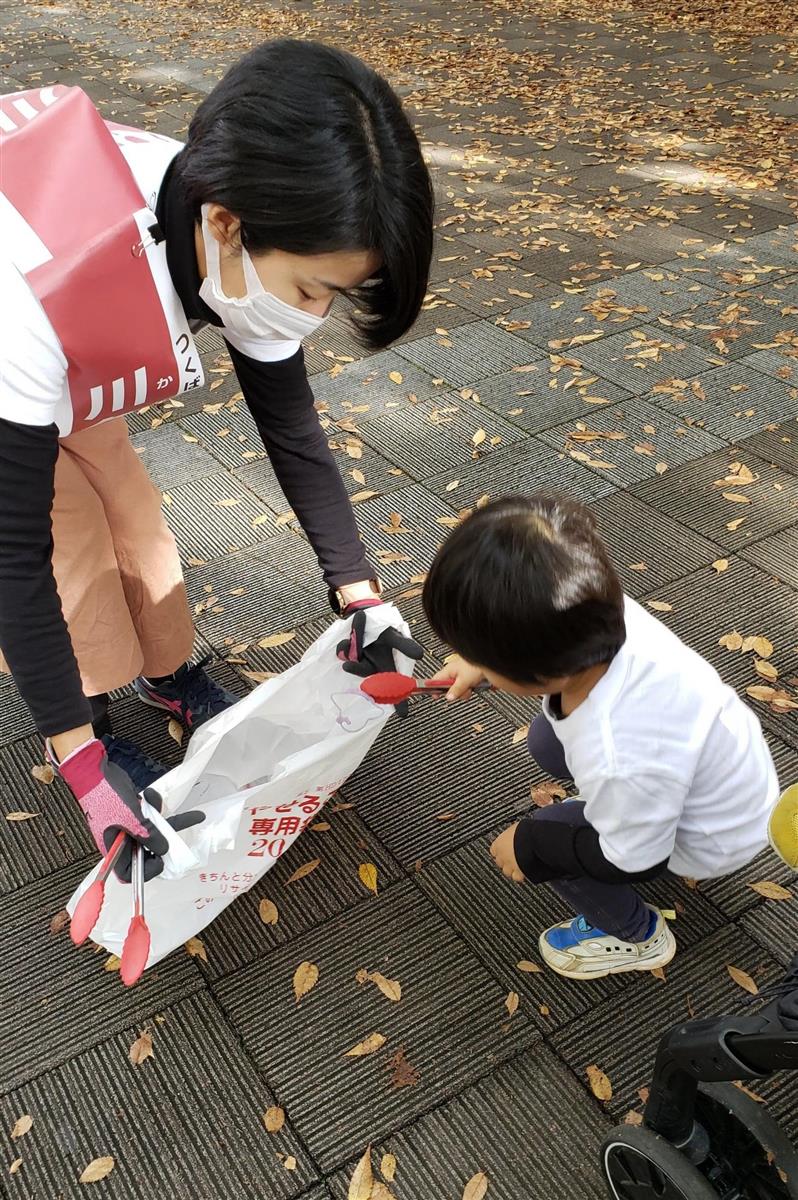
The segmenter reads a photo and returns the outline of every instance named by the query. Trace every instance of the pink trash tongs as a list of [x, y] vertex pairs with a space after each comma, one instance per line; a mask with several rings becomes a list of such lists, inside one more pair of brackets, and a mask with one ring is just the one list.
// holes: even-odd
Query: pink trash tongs
[[[140, 843], [134, 843], [132, 861], [133, 915], [129, 925], [121, 956], [120, 975], [125, 986], [131, 986], [138, 980], [145, 969], [150, 949], [150, 935], [144, 914], [144, 851]], [[70, 935], [75, 945], [80, 945], [88, 938], [100, 915], [104, 901], [105, 885], [119, 858], [127, 835], [120, 831], [103, 859], [98, 876], [78, 901], [71, 920]]]

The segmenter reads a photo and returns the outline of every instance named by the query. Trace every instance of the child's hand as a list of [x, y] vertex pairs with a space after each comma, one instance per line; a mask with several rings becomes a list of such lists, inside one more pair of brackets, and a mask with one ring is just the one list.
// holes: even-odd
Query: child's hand
[[433, 681], [453, 679], [456, 681], [446, 694], [446, 700], [451, 701], [470, 698], [473, 687], [482, 682], [486, 678], [480, 669], [467, 662], [460, 655], [453, 655], [436, 675], [432, 677]]
[[514, 836], [519, 822], [516, 822], [495, 839], [490, 848], [490, 853], [494, 860], [505, 876], [520, 884], [526, 880], [519, 867], [514, 854]]

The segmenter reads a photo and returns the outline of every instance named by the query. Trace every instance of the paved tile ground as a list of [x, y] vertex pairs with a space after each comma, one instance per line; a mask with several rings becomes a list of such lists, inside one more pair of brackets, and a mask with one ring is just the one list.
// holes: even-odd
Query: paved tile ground
[[[415, 587], [455, 513], [510, 488], [557, 485], [592, 504], [630, 593], [671, 605], [659, 614], [743, 693], [759, 680], [751, 656], [722, 649], [717, 640], [732, 629], [771, 638], [780, 686], [795, 695], [798, 586], [798, 182], [794, 173], [797, 45], [788, 5], [753, 3], [462, 0], [456, 7], [426, 0], [204, 6], [192, 0], [1, 2], [5, 90], [62, 82], [83, 86], [106, 116], [180, 137], [195, 105], [244, 48], [278, 33], [320, 37], [354, 49], [390, 76], [413, 110], [437, 181], [440, 223], [429, 295], [417, 326], [395, 348], [364, 360], [341, 312], [307, 353], [318, 403], [350, 492], [377, 493], [356, 504], [363, 535], [429, 654], [429, 673], [445, 651], [427, 629]], [[341, 1200], [365, 1146], [396, 1156], [395, 1200], [459, 1200], [470, 1177], [484, 1170], [491, 1200], [588, 1200], [602, 1193], [595, 1150], [609, 1125], [640, 1105], [658, 1035], [679, 1019], [739, 1007], [745, 998], [725, 969], [736, 964], [762, 985], [776, 976], [797, 943], [795, 903], [763, 900], [748, 884], [791, 877], [768, 853], [737, 877], [694, 888], [669, 878], [646, 889], [652, 900], [675, 911], [680, 952], [664, 982], [645, 976], [578, 985], [515, 965], [536, 956], [536, 933], [565, 910], [545, 889], [516, 890], [494, 872], [486, 853], [490, 836], [528, 805], [536, 775], [513, 736], [532, 710], [501, 696], [391, 727], [341, 795], [345, 805], [204, 933], [207, 962], [176, 953], [126, 993], [98, 955], [48, 928], [94, 856], [73, 802], [56, 781], [45, 793], [29, 774], [42, 750], [11, 682], [0, 677], [0, 807], [41, 811], [38, 820], [2, 824], [0, 957], [2, 1129], [30, 1113], [32, 1132], [4, 1146], [9, 1194], [20, 1200], [83, 1196], [77, 1176], [93, 1157], [112, 1154], [117, 1165], [99, 1193], [124, 1198]], [[242, 670], [280, 670], [293, 662], [329, 619], [312, 552], [295, 528], [215, 333], [200, 340], [218, 389], [132, 420], [133, 441], [162, 491], [196, 605], [213, 592], [225, 601], [197, 615], [198, 652], [218, 652], [217, 676], [242, 695], [251, 685]], [[181, 754], [159, 717], [122, 692], [113, 707], [119, 729], [171, 763]], [[798, 777], [797, 719], [755, 700], [784, 781]], [[322, 982], [298, 1007], [290, 979], [303, 959], [319, 963]], [[398, 1005], [354, 980], [363, 966], [402, 981]], [[794, 1089], [777, 1081], [766, 1090], [775, 1113], [798, 1133]], [[294, 627], [297, 638], [278, 649], [249, 648], [227, 665], [230, 646]], [[351, 1060], [341, 1052], [377, 1028], [387, 1040], [379, 1054]], [[610, 1075], [613, 1099], [600, 1103], [586, 1086], [591, 1063]], [[127, 1050], [143, 1028], [152, 1032], [155, 1056], [134, 1068]], [[283, 883], [312, 847], [321, 868], [288, 892]], [[356, 876], [362, 860], [377, 864], [381, 894], [370, 898]], [[279, 899], [280, 923], [264, 927], [256, 912], [261, 898]], [[275, 1104], [288, 1114], [281, 1133], [267, 1134], [261, 1116]], [[397, 511], [411, 533], [390, 537], [379, 528]], [[521, 998], [512, 1017], [504, 1004], [510, 991]]]

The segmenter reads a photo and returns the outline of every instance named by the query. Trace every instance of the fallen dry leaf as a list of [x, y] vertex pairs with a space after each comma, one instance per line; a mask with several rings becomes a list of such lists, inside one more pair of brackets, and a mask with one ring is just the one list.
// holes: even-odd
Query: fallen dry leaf
[[182, 744], [184, 733], [184, 727], [174, 718], [170, 718], [168, 725], [168, 731], [169, 735], [178, 745]]
[[526, 740], [529, 733], [529, 725], [526, 725], [514, 731], [511, 741], [512, 745], [517, 745]]
[[129, 1057], [131, 1062], [135, 1065], [140, 1065], [149, 1058], [154, 1057], [152, 1035], [146, 1030], [134, 1041], [129, 1050]]
[[266, 649], [281, 646], [293, 640], [296, 636], [296, 631], [281, 632], [274, 634], [259, 640], [257, 644], [261, 648]]
[[62, 932], [70, 923], [71, 919], [67, 910], [63, 909], [56, 913], [50, 922], [49, 929], [50, 933], [56, 935]]
[[609, 1078], [596, 1064], [591, 1064], [586, 1068], [586, 1072], [591, 1090], [596, 1097], [603, 1101], [609, 1101], [613, 1096], [612, 1086]]
[[641, 1126], [643, 1123], [643, 1115], [637, 1111], [629, 1110], [624, 1117], [624, 1124], [635, 1126]]
[[263, 1116], [263, 1123], [267, 1131], [272, 1134], [279, 1133], [283, 1127], [285, 1122], [285, 1113], [282, 1107], [275, 1106], [270, 1106]]
[[36, 764], [31, 769], [31, 775], [39, 782], [43, 784], [48, 785], [52, 783], [55, 777], [54, 768], [48, 763], [44, 764]]
[[111, 954], [106, 960], [103, 966], [104, 971], [109, 972], [115, 972], [120, 970], [121, 960], [117, 955]]
[[724, 558], [715, 561], [711, 564], [715, 571], [719, 574], [727, 570], [729, 566], [729, 560]]
[[385, 1036], [376, 1031], [363, 1040], [359, 1042], [342, 1055], [346, 1057], [359, 1057], [371, 1055], [380, 1049], [385, 1044], [386, 1040]]
[[369, 1145], [356, 1166], [349, 1184], [347, 1195], [347, 1200], [370, 1200], [374, 1184], [371, 1160], [371, 1145]]
[[553, 780], [545, 781], [531, 789], [531, 801], [537, 807], [546, 807], [554, 803], [554, 799], [564, 799], [567, 794], [565, 789], [559, 784]]
[[285, 882], [285, 887], [304, 878], [314, 871], [320, 865], [321, 861], [318, 857], [304, 864], [295, 871]]
[[81, 1174], [79, 1178], [79, 1183], [84, 1184], [97, 1182], [107, 1177], [113, 1170], [116, 1162], [112, 1156], [104, 1156], [96, 1158], [90, 1162]]
[[13, 1160], [9, 1167], [9, 1174], [12, 1175], [16, 1174], [22, 1165], [24, 1160], [20, 1157]]
[[525, 973], [542, 973], [542, 967], [535, 963], [528, 960], [520, 960], [516, 965], [517, 969]]
[[289, 1171], [293, 1171], [297, 1169], [297, 1159], [292, 1155], [288, 1155], [283, 1161], [283, 1165], [285, 1169]]
[[17, 1140], [27, 1134], [30, 1130], [33, 1124], [33, 1119], [31, 1115], [25, 1114], [17, 1119], [13, 1127], [10, 1132], [10, 1136], [12, 1140]]
[[371, 863], [361, 863], [358, 869], [358, 873], [360, 880], [367, 889], [375, 895], [378, 893], [377, 873], [377, 869], [375, 865]]
[[303, 961], [297, 968], [293, 977], [293, 989], [297, 1003], [305, 995], [313, 989], [317, 983], [319, 978], [319, 968], [313, 962]]
[[773, 700], [777, 693], [775, 689], [766, 685], [752, 685], [746, 689], [746, 694], [754, 699], [765, 702]]
[[37, 817], [41, 814], [35, 812], [21, 811], [13, 811], [5, 814], [5, 819], [9, 822], [23, 822]]
[[748, 884], [751, 889], [766, 898], [774, 900], [791, 900], [795, 898], [793, 893], [781, 885], [771, 881], [761, 881]]
[[396, 1157], [393, 1154], [387, 1153], [382, 1156], [380, 1164], [380, 1172], [385, 1180], [389, 1183], [393, 1182], [395, 1178], [397, 1163]]
[[718, 638], [718, 645], [733, 651], [741, 650], [744, 639], [738, 631], [734, 630]]
[[488, 1190], [488, 1176], [482, 1171], [475, 1173], [466, 1184], [462, 1196], [462, 1200], [484, 1200]]
[[276, 905], [270, 900], [265, 898], [260, 901], [258, 910], [261, 921], [265, 924], [270, 925], [277, 925], [279, 918], [279, 913]]
[[661, 612], [668, 612], [672, 611], [672, 605], [667, 602], [658, 600], [646, 601], [647, 606], [656, 611]]
[[731, 502], [745, 504], [749, 504], [753, 501], [749, 497], [741, 493], [723, 492], [722, 494], [725, 499]]
[[471, 440], [474, 446], [477, 447], [483, 443], [486, 439], [487, 435], [485, 429], [478, 429], [473, 435]]
[[749, 649], [753, 649], [761, 658], [768, 659], [773, 653], [774, 647], [770, 640], [762, 636], [755, 636], [750, 639], [746, 638], [743, 647], [743, 653], [748, 652]]
[[192, 937], [186, 941], [185, 946], [188, 953], [191, 957], [197, 957], [204, 962], [208, 962], [205, 946], [201, 939], [197, 937]]
[[371, 972], [363, 970], [358, 972], [356, 978], [358, 983], [363, 984], [367, 982], [371, 982], [375, 984], [383, 995], [390, 1000], [394, 1002], [399, 1002], [402, 997], [402, 989], [399, 981], [388, 978], [379, 972]]
[[745, 517], [741, 517], [726, 523], [726, 528], [730, 531], [736, 531], [741, 525], [745, 521]]
[[403, 383], [404, 378], [400, 371], [396, 371], [390, 372], [388, 377], [394, 384], [399, 385]]
[[757, 985], [750, 975], [738, 967], [731, 965], [727, 965], [727, 970], [733, 981], [750, 994], [757, 995], [759, 990]]
[[647, 564], [643, 561], [633, 564], [629, 564], [629, 569], [635, 571], [641, 572], [647, 570]]
[[754, 667], [757, 673], [762, 677], [771, 681], [775, 681], [779, 676], [778, 669], [771, 663], [766, 660], [756, 659], [754, 662]]
[[365, 476], [361, 470], [355, 469], [350, 472], [351, 476], [358, 485], [365, 486], [366, 482]]
[[520, 999], [518, 993], [514, 991], [510, 991], [505, 1000], [505, 1006], [510, 1016], [512, 1016], [518, 1010]]
[[407, 1059], [404, 1046], [400, 1046], [388, 1061], [387, 1065], [391, 1072], [391, 1086], [396, 1089], [417, 1085], [420, 1078], [420, 1073]]

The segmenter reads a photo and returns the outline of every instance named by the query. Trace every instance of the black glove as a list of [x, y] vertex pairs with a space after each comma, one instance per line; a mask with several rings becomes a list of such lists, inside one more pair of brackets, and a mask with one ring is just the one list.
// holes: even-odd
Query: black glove
[[[144, 879], [148, 881], [160, 875], [164, 868], [163, 855], [168, 849], [165, 837], [160, 832], [154, 830], [160, 853], [153, 853], [144, 842]], [[121, 853], [116, 862], [114, 870], [119, 879], [127, 883], [131, 882], [133, 849], [135, 844], [134, 839], [128, 836], [125, 840]], [[203, 822], [206, 814], [198, 810], [179, 813], [167, 819], [168, 823], [177, 833]], [[144, 797], [151, 806], [160, 812], [162, 807], [162, 798], [154, 788], [150, 787], [144, 791]]]
[[[424, 654], [424, 649], [419, 643], [392, 627], [387, 629], [368, 645], [364, 645], [367, 629], [369, 608], [355, 611], [349, 638], [338, 645], [337, 652], [339, 658], [345, 660], [343, 668], [346, 672], [365, 678], [377, 673], [395, 672], [397, 668], [394, 656], [394, 650], [414, 660], [420, 660]], [[395, 706], [395, 710], [400, 717], [407, 717], [410, 703], [406, 700]]]

